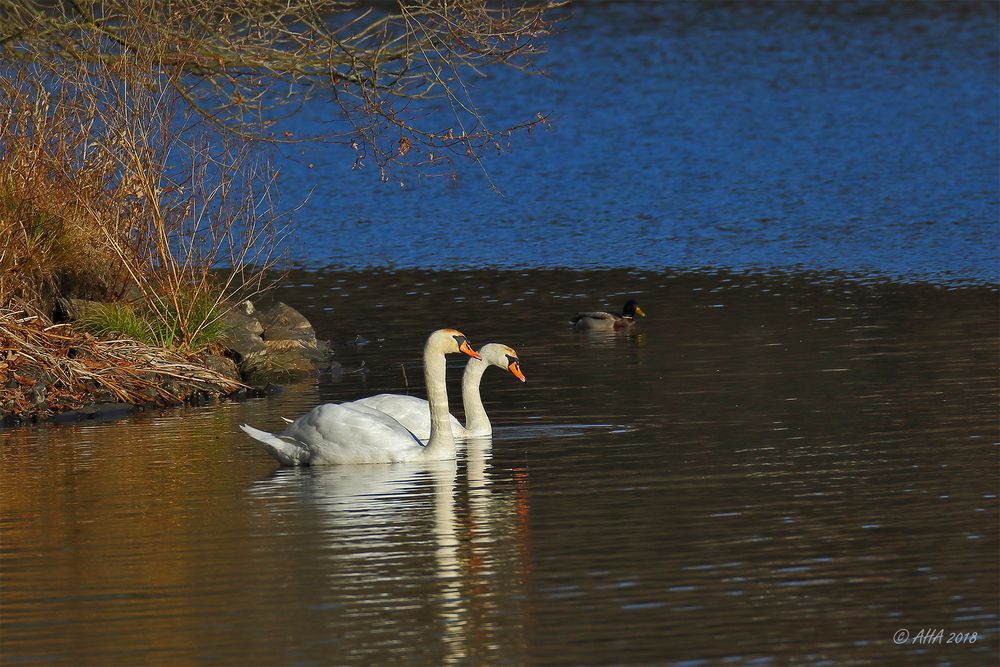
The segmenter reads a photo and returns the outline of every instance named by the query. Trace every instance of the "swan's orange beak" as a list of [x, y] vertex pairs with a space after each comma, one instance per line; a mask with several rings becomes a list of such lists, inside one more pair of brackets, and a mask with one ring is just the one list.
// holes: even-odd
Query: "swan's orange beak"
[[481, 360], [480, 354], [473, 349], [467, 338], [463, 337], [460, 342], [459, 351], [475, 359]]
[[526, 382], [526, 377], [520, 369], [518, 360], [513, 360], [508, 366], [508, 370], [516, 377], [522, 382]]

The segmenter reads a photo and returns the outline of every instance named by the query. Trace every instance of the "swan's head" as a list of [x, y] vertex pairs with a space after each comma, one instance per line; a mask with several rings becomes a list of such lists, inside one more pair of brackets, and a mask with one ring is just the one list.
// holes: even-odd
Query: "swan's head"
[[458, 330], [452, 329], [441, 329], [436, 331], [428, 338], [427, 347], [433, 347], [444, 354], [459, 353], [465, 354], [475, 359], [481, 359], [480, 354], [474, 350], [468, 338]]
[[526, 382], [526, 378], [520, 368], [519, 361], [516, 351], [512, 348], [508, 346], [496, 343], [487, 343], [480, 348], [479, 352], [483, 360], [491, 364], [504, 369], [509, 372], [522, 382]]
[[622, 314], [625, 317], [634, 317], [636, 316], [643, 317], [647, 316], [635, 300], [628, 300], [623, 307]]

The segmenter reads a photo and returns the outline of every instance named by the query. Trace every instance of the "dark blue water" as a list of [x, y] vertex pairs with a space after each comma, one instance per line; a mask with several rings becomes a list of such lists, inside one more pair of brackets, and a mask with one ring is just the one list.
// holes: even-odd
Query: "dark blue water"
[[[552, 128], [514, 137], [511, 153], [486, 155], [485, 168], [504, 196], [495, 195], [477, 164], [457, 163], [457, 181], [404, 174], [382, 184], [375, 166], [353, 171], [354, 152], [338, 145], [309, 149], [298, 161], [282, 160], [284, 195], [294, 201], [315, 188], [306, 206], [296, 215], [291, 254], [302, 266], [347, 268], [592, 267], [837, 270], [853, 275], [951, 283], [990, 283], [998, 280], [998, 221], [1000, 217], [1000, 69], [997, 4], [849, 4], [581, 3], [561, 25], [541, 63], [549, 75], [529, 78], [506, 70], [469, 83], [473, 96], [496, 127], [551, 111]], [[309, 126], [324, 110], [317, 104], [295, 122]]]

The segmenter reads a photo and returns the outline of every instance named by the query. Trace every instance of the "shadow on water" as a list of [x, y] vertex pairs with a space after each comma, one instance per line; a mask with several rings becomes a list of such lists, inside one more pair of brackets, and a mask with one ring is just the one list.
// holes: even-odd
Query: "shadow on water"
[[[998, 648], [998, 526], [996, 421], [998, 300], [995, 289], [850, 281], [838, 276], [615, 271], [405, 272], [390, 273], [303, 273], [281, 295], [331, 338], [342, 365], [368, 373], [323, 374], [265, 399], [137, 415], [121, 422], [73, 424], [4, 431], [0, 463], [1, 646], [5, 661], [104, 665], [135, 661], [318, 665], [335, 653], [338, 664], [644, 664], [680, 661], [912, 664], [922, 659], [983, 665]], [[419, 360], [424, 335], [442, 324], [458, 327], [476, 343], [503, 342], [517, 349], [528, 381], [523, 385], [498, 369], [486, 372], [482, 392], [496, 432], [461, 449], [458, 461], [438, 466], [360, 466], [331, 469], [281, 469], [236, 428], [242, 422], [273, 430], [315, 405], [385, 391], [421, 394]], [[577, 310], [616, 309], [631, 296], [650, 314], [633, 333], [594, 336], [571, 331], [568, 320]], [[930, 626], [978, 634], [972, 645], [894, 645], [893, 632]], [[460, 362], [448, 366], [452, 411], [460, 417]]]

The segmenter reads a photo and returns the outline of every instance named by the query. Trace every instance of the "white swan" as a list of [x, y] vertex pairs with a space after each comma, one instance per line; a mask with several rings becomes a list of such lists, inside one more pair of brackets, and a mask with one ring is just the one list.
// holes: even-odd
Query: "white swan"
[[278, 436], [243, 424], [239, 428], [265, 446], [269, 454], [283, 464], [292, 465], [386, 463], [422, 460], [445, 460], [455, 458], [456, 452], [450, 421], [445, 375], [445, 354], [461, 352], [478, 360], [479, 354], [473, 350], [466, 336], [455, 329], [442, 329], [432, 333], [425, 343], [423, 357], [425, 382], [429, 399], [430, 437], [426, 447], [416, 436], [387, 414], [370, 407], [353, 403], [321, 405], [295, 420]]
[[[522, 382], [527, 381], [520, 369], [517, 353], [508, 346], [496, 343], [487, 343], [479, 349], [480, 359], [469, 359], [462, 379], [462, 393], [466, 423], [465, 427], [453, 416], [449, 416], [453, 434], [457, 437], [485, 436], [492, 434], [492, 428], [481, 398], [480, 385], [483, 374], [490, 365], [505, 369]], [[425, 440], [430, 437], [431, 427], [430, 411], [426, 400], [411, 396], [396, 394], [381, 394], [356, 400], [354, 404], [370, 407], [388, 414], [421, 439]]]

